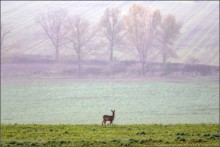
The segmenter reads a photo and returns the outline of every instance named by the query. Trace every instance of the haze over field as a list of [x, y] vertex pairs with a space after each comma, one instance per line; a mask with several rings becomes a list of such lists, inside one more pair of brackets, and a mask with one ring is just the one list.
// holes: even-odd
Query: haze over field
[[144, 124], [161, 123], [165, 124], [180, 123], [218, 123], [219, 109], [219, 1], [139, 1], [135, 2], [129, 1], [21, 1], [1, 1], [1, 91], [2, 113], [1, 118], [3, 123], [14, 123], [63, 124], [67, 123], [76, 124], [100, 124], [103, 114], [111, 114], [111, 110], [116, 110], [116, 119], [118, 124], [133, 124], [137, 123]]
[[[36, 18], [40, 15], [47, 12], [48, 9], [53, 9], [63, 8], [68, 12], [68, 16], [79, 15], [88, 20], [92, 24], [96, 25], [98, 23], [106, 8], [111, 7], [118, 7], [122, 15], [127, 14], [130, 6], [134, 3], [159, 9], [162, 15], [171, 14], [175, 15], [177, 21], [181, 22], [182, 26], [180, 30], [180, 34], [174, 42], [173, 47], [177, 55], [177, 58], [169, 58], [168, 61], [175, 63], [188, 63], [191, 58], [197, 61], [195, 63], [219, 66], [219, 1], [213, 1], [169, 1], [165, 2], [161, 1], [140, 1], [136, 2], [128, 1], [85, 1], [83, 2], [71, 1], [7, 1], [1, 1], [1, 22], [7, 27], [12, 28], [12, 30], [5, 40], [4, 47], [1, 51], [2, 53], [2, 57], [9, 57], [21, 55], [41, 55], [53, 58], [54, 56], [54, 49], [48, 38], [42, 38], [42, 29], [40, 25], [36, 23]], [[130, 51], [124, 47], [117, 47], [114, 51], [115, 60], [138, 60], [134, 52]], [[96, 49], [97, 54], [88, 54], [86, 59], [108, 60], [108, 56], [106, 53], [107, 46], [102, 46]], [[60, 52], [62, 60], [70, 59], [71, 60], [75, 58], [73, 50], [63, 47]], [[147, 60], [153, 62], [162, 62], [162, 58], [159, 54], [157, 49], [151, 51]], [[3, 62], [6, 58], [2, 58]]]

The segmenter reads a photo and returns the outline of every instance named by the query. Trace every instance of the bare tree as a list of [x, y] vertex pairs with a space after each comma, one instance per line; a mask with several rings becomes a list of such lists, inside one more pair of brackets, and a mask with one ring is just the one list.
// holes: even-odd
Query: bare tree
[[1, 24], [1, 43], [0, 41], [1, 51], [3, 48], [4, 42], [7, 36], [11, 33], [12, 29], [13, 28], [7, 27], [6, 28], [4, 24]]
[[101, 18], [100, 24], [101, 24], [102, 33], [107, 41], [108, 41], [108, 48], [110, 53], [110, 57], [109, 58], [111, 64], [113, 60], [113, 55], [114, 47], [116, 47], [121, 42], [123, 30], [122, 25], [122, 20], [120, 16], [120, 11], [116, 8], [107, 8], [105, 11], [105, 12]]
[[19, 41], [15, 41], [11, 39], [10, 35], [12, 35], [13, 28], [7, 25], [7, 27], [5, 24], [1, 24], [1, 40], [0, 44], [1, 48], [1, 58], [3, 62], [6, 61], [10, 60], [11, 56], [12, 58], [14, 53], [15, 54], [17, 55], [17, 53], [14, 49], [16, 48], [17, 49], [21, 47], [21, 43]]
[[175, 39], [176, 39], [180, 32], [181, 25], [180, 23], [176, 21], [176, 19], [174, 15], [169, 14], [164, 17], [161, 23], [161, 29], [162, 45], [161, 51], [163, 60], [163, 64], [165, 65], [168, 57], [176, 57], [175, 51], [173, 49], [173, 43]]
[[66, 28], [69, 32], [67, 33], [66, 38], [67, 42], [71, 44], [71, 48], [74, 49], [75, 52], [77, 56], [78, 66], [78, 77], [82, 76], [81, 75], [81, 68], [82, 56], [86, 51], [86, 49], [88, 49], [92, 38], [94, 37], [95, 31], [92, 29], [91, 28], [88, 21], [79, 16], [75, 16], [70, 18], [69, 18], [67, 23]]
[[161, 17], [160, 12], [159, 10], [156, 10], [146, 7], [135, 4], [133, 4], [130, 8], [128, 14], [124, 17], [125, 23], [125, 27], [127, 31], [128, 42], [132, 48], [136, 49], [137, 52], [139, 57], [140, 62], [142, 65], [142, 76], [145, 76], [145, 70], [147, 55], [149, 50], [153, 47], [154, 43], [154, 39], [156, 35], [156, 32], [159, 26]]
[[67, 15], [67, 13], [64, 9], [60, 9], [58, 10], [53, 10], [55, 11], [50, 10], [45, 14], [44, 14], [37, 18], [37, 21], [41, 26], [44, 31], [46, 36], [49, 38], [53, 45], [55, 49], [56, 60], [58, 63], [59, 59], [59, 50], [62, 44], [62, 40], [64, 36], [64, 33], [62, 28], [66, 19]]

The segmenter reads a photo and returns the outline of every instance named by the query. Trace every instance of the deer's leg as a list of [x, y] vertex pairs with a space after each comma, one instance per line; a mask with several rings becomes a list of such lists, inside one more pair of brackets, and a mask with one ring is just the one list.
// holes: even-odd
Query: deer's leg
[[105, 120], [103, 120], [102, 123], [102, 125], [105, 124]]

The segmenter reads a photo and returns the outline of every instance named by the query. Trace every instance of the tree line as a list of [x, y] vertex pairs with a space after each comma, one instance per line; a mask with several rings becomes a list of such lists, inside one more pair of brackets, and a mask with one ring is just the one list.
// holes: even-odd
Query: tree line
[[[104, 46], [108, 48], [109, 66], [112, 71], [114, 60], [114, 51], [119, 48], [125, 48], [125, 52], [131, 52], [136, 53], [141, 65], [141, 69], [142, 76], [145, 76], [147, 58], [150, 50], [158, 49], [163, 60], [164, 67], [166, 66], [167, 58], [172, 57], [176, 57], [175, 51], [173, 47], [173, 43], [180, 33], [181, 23], [177, 21], [173, 14], [163, 15], [161, 14], [160, 10], [137, 4], [132, 4], [126, 14], [122, 14], [119, 8], [108, 8], [105, 10], [97, 24], [93, 25], [85, 18], [78, 15], [68, 16], [68, 13], [65, 9], [49, 10], [47, 12], [36, 17], [36, 21], [44, 34], [50, 41], [53, 46], [55, 53], [55, 58], [56, 62], [59, 62], [60, 49], [66, 47], [72, 50], [77, 59], [78, 69], [78, 76], [82, 75], [81, 74], [83, 54]], [[5, 37], [9, 34], [11, 30], [3, 30], [2, 25], [1, 26], [1, 47], [2, 47]]]

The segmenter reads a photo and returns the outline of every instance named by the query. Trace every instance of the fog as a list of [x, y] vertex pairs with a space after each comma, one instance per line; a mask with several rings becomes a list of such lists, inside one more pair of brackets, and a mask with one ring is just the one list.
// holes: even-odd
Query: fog
[[[171, 74], [176, 75], [182, 75], [186, 74], [195, 75], [217, 75], [219, 70], [219, 2], [212, 1], [210, 2], [196, 1], [182, 2], [172, 1], [166, 2], [158, 1], [141, 1], [135, 2], [120, 1], [116, 2], [106, 1], [103, 2], [99, 1], [84, 2], [72, 1], [16, 1], [1, 1], [1, 50], [2, 76], [15, 75], [19, 74], [24, 75], [44, 75], [52, 74], [79, 77], [105, 77], [114, 76], [119, 77], [126, 76], [131, 77], [154, 76]], [[150, 32], [154, 32], [154, 37], [151, 33], [147, 39], [139, 39], [144, 35], [135, 36], [142, 42], [148, 42], [142, 44], [143, 48], [142, 52], [138, 51], [142, 49], [135, 44], [134, 38], [132, 41], [132, 31], [130, 31], [132, 19], [125, 21], [127, 15], [129, 19], [129, 9], [135, 4], [142, 7], [149, 7], [160, 12], [161, 21], [168, 15], [172, 15], [175, 19], [175, 23], [181, 26], [176, 32], [176, 37], [171, 38], [169, 44], [162, 44], [163, 35], [159, 34], [155, 35], [160, 28], [158, 22], [158, 27], [154, 24], [146, 23], [149, 19], [139, 21], [145, 23], [146, 28], [152, 31], [146, 31], [144, 36]], [[120, 22], [119, 27], [113, 31], [116, 39], [111, 42], [106, 35], [105, 26], [100, 24], [107, 8], [111, 9], [116, 7], [119, 12], [117, 22]], [[59, 15], [64, 12], [62, 25], [60, 29], [59, 36], [51, 39], [55, 32], [48, 36], [43, 27], [39, 21], [40, 17], [52, 15], [56, 13]], [[74, 37], [74, 26], [70, 24], [70, 19], [73, 24], [79, 21], [79, 26], [85, 31], [80, 36], [81, 42], [77, 44], [76, 33]], [[168, 47], [165, 61], [162, 54], [165, 45]], [[49, 23], [50, 17], [45, 17], [44, 21]], [[59, 37], [59, 43], [54, 45], [54, 40], [58, 40]], [[79, 57], [79, 48], [81, 51]], [[174, 28], [169, 31], [174, 31]], [[80, 45], [80, 48], [75, 47]], [[72, 36], [70, 35], [72, 30]], [[108, 45], [115, 44], [112, 46]]]
[[102, 116], [106, 114], [111, 114], [111, 110], [116, 110], [116, 124], [139, 124], [206, 123], [219, 123], [219, 1], [139, 1], [135, 2], [127, 1], [1, 1], [1, 99], [2, 123], [67, 124], [101, 124]]

